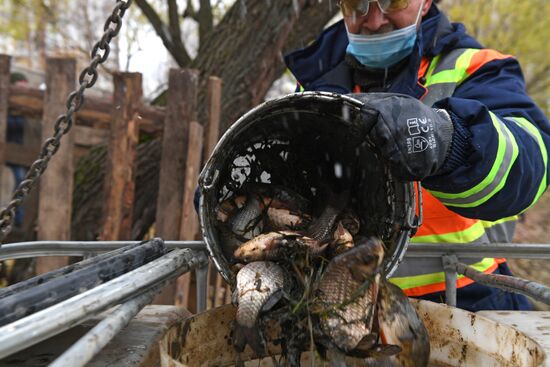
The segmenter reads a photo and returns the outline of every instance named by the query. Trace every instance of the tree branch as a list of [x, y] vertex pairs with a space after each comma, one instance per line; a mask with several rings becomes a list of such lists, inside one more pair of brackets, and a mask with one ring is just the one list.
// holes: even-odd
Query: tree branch
[[187, 3], [186, 8], [183, 13], [182, 16], [183, 18], [187, 18], [188, 17], [198, 22], [196, 9], [195, 11], [192, 0], [187, 0]]
[[208, 34], [212, 31], [213, 27], [213, 19], [212, 8], [210, 0], [200, 0], [200, 8], [198, 14], [199, 15], [195, 18], [199, 25], [199, 38], [201, 42], [205, 39]]
[[178, 61], [179, 66], [182, 67], [187, 66], [191, 61], [189, 56], [184, 46], [181, 36], [180, 20], [177, 2], [176, 0], [168, 0], [168, 8], [169, 30], [174, 48], [175, 52], [179, 55], [185, 55], [185, 59], [183, 64]]
[[180, 67], [184, 67], [190, 64], [191, 60], [188, 54], [182, 44], [177, 45], [174, 41], [169, 29], [156, 12], [146, 0], [135, 0], [136, 3], [149, 21], [167, 49]]

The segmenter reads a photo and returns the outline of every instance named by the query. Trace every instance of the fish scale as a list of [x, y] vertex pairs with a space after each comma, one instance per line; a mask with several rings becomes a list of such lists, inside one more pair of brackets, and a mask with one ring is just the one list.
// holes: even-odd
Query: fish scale
[[[320, 299], [325, 307], [334, 307], [333, 311], [329, 312], [327, 316], [321, 319], [321, 325], [323, 330], [332, 340], [338, 347], [346, 351], [353, 350], [363, 338], [371, 332], [372, 328], [372, 318], [376, 301], [377, 291], [377, 285], [380, 275], [378, 274], [374, 277], [374, 281], [367, 287], [362, 295], [357, 296], [356, 292], [362, 285], [354, 280], [349, 270], [343, 265], [331, 267], [324, 275], [319, 288], [321, 292]], [[341, 308], [341, 306], [349, 301], [349, 303]]]
[[381, 278], [380, 271], [383, 259], [383, 245], [379, 239], [373, 237], [368, 239], [363, 238], [357, 239], [357, 246], [334, 258], [330, 261], [321, 279], [318, 289], [318, 298], [323, 309], [320, 315], [320, 323], [323, 331], [337, 347], [346, 352], [355, 349], [362, 339], [371, 334], [378, 294], [379, 283]]
[[245, 206], [239, 211], [231, 221], [232, 229], [234, 233], [247, 239], [251, 239], [260, 234], [263, 229], [263, 225], [261, 220], [262, 210], [262, 206], [256, 195], [248, 195]]
[[334, 232], [334, 227], [338, 216], [341, 210], [328, 205], [316, 221], [309, 227], [307, 232], [308, 236], [322, 243], [329, 241], [332, 237]]
[[240, 270], [237, 275], [236, 291], [236, 301], [238, 305], [236, 319], [239, 325], [250, 328], [255, 325], [261, 309], [272, 295], [283, 288], [285, 276], [284, 271], [280, 266], [275, 263], [266, 261], [249, 263]]

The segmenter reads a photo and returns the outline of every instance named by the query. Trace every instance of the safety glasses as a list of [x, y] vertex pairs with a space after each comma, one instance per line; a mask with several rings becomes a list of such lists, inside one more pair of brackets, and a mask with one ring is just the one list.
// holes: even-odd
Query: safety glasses
[[364, 16], [368, 14], [370, 3], [374, 2], [378, 3], [378, 5], [382, 13], [386, 14], [402, 10], [408, 7], [410, 0], [339, 0], [338, 5], [341, 9], [344, 16]]

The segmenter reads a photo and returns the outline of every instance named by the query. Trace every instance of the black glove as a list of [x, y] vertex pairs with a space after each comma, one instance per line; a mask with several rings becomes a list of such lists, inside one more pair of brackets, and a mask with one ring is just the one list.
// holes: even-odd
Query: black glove
[[370, 141], [378, 151], [382, 159], [388, 162], [392, 173], [396, 179], [404, 181], [414, 181], [421, 180], [431, 175], [445, 173], [440, 171], [443, 166], [450, 148], [454, 129], [452, 121], [447, 111], [439, 109], [433, 109], [423, 104], [418, 100], [406, 95], [382, 93], [351, 94], [350, 96], [363, 102], [363, 118]]

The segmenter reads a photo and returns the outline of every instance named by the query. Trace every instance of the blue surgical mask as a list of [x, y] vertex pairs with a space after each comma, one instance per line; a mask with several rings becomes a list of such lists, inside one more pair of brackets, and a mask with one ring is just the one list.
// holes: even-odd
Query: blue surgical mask
[[424, 1], [422, 1], [416, 20], [413, 25], [386, 33], [369, 35], [353, 34], [348, 31], [349, 44], [346, 51], [348, 53], [355, 57], [359, 62], [368, 67], [381, 69], [391, 67], [411, 54], [417, 38], [417, 24], [421, 14]]

